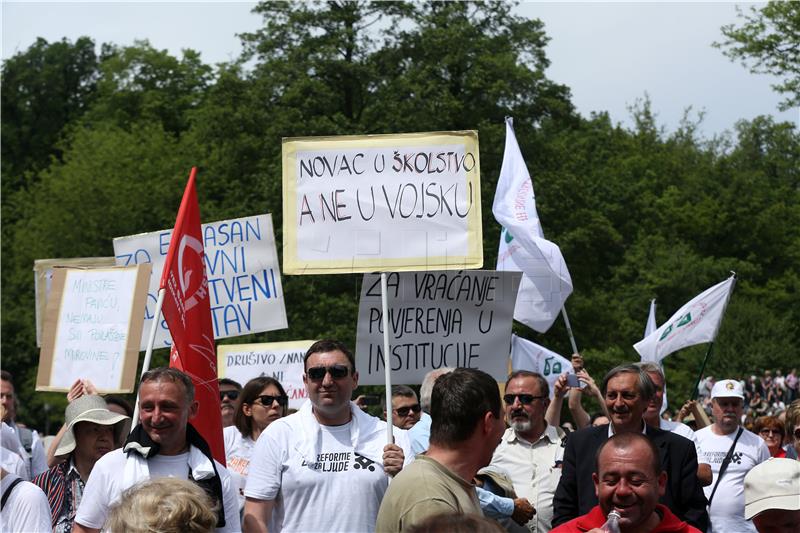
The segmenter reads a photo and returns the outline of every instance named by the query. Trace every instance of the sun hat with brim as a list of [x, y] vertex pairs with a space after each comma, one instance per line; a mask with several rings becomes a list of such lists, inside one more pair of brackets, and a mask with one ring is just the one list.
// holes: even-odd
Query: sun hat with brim
[[130, 417], [110, 411], [104, 399], [97, 395], [84, 395], [69, 403], [65, 411], [65, 421], [67, 428], [54, 455], [59, 456], [69, 455], [75, 448], [76, 444], [74, 433], [74, 426], [80, 422], [90, 422], [102, 425], [115, 425], [115, 442], [121, 442], [124, 423]]
[[745, 503], [745, 519], [749, 520], [763, 511], [774, 509], [778, 510], [795, 511], [800, 510], [800, 461], [784, 458], [772, 458], [758, 465], [750, 470], [745, 477], [744, 483]]

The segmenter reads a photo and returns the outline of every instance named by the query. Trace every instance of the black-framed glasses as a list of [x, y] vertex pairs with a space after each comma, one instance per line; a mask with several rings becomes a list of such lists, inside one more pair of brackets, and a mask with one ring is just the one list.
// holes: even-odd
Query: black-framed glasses
[[395, 409], [393, 409], [399, 416], [403, 417], [408, 416], [411, 411], [415, 413], [421, 413], [421, 408], [420, 404], [413, 404], [415, 405], [406, 406]]
[[321, 366], [308, 368], [306, 372], [309, 379], [316, 381], [324, 379], [326, 373], [330, 374], [333, 379], [341, 379], [348, 376], [350, 370], [348, 366], [337, 364], [327, 367]]
[[221, 391], [219, 392], [220, 400], [221, 401], [223, 401], [226, 397], [232, 401], [236, 401], [239, 397], [241, 391], [233, 389], [235, 390]]
[[517, 398], [522, 405], [527, 405], [531, 404], [534, 400], [541, 399], [545, 399], [547, 396], [536, 396], [529, 394], [505, 394], [503, 398], [504, 402], [509, 405], [513, 404]]
[[262, 406], [269, 407], [273, 406], [273, 402], [277, 402], [281, 407], [286, 407], [288, 404], [288, 396], [284, 395], [279, 395], [275, 396], [271, 395], [261, 395], [255, 398], [254, 402], [257, 400]]
[[767, 435], [771, 434], [781, 436], [782, 438], [783, 434], [780, 430], [771, 428], [764, 428], [759, 431], [760, 436], [761, 435]]

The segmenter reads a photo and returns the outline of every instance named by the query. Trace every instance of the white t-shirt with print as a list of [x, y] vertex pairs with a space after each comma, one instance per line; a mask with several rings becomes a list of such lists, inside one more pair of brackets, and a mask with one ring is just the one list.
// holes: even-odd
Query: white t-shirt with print
[[[51, 512], [47, 497], [39, 487], [29, 481], [23, 481], [17, 484], [9, 495], [0, 517], [0, 531], [7, 532], [48, 533], [52, 532], [51, 523]], [[13, 474], [6, 474], [0, 483], [0, 494], [4, 493], [14, 480], [20, 477]]]
[[239, 498], [240, 509], [242, 509], [245, 503], [244, 490], [249, 470], [249, 466], [253, 451], [256, 443], [249, 437], [243, 437], [237, 426], [230, 426], [223, 429], [224, 448], [226, 456], [226, 466], [231, 476], [235, 488]]
[[[389, 480], [382, 467], [382, 451], [386, 441], [385, 423], [358, 411], [349, 423], [341, 426], [324, 426], [317, 424], [308, 401], [299, 412], [275, 421], [266, 428], [257, 441], [250, 465], [245, 491], [247, 497], [275, 502], [269, 526], [269, 532], [340, 532], [357, 533], [374, 531], [379, 508]], [[412, 460], [406, 432], [395, 428], [395, 441], [404, 451], [406, 463]]]
[[[101, 529], [107, 518], [110, 506], [118, 501], [123, 491], [123, 472], [125, 471], [127, 456], [120, 448], [104, 455], [96, 462], [86, 483], [81, 501], [74, 521], [89, 528]], [[155, 479], [163, 477], [172, 477], [189, 479], [189, 452], [172, 456], [156, 455], [146, 461], [150, 475], [148, 479]], [[241, 530], [240, 524], [238, 498], [229, 473], [221, 464], [215, 461], [216, 469], [222, 484], [223, 501], [226, 523], [225, 527], [215, 529], [219, 532], [235, 532]]]
[[[720, 481], [709, 510], [711, 525], [709, 532], [725, 533], [730, 532], [756, 532], [752, 522], [744, 519], [744, 477], [753, 467], [770, 458], [769, 451], [765, 443], [760, 437], [745, 429], [737, 442], [732, 459]], [[735, 438], [739, 429], [727, 435], [718, 435], [712, 432], [712, 426], [707, 426], [695, 432], [698, 442], [698, 462], [711, 465], [713, 476], [712, 484], [704, 488], [705, 496], [709, 498], [717, 481], [721, 465]]]

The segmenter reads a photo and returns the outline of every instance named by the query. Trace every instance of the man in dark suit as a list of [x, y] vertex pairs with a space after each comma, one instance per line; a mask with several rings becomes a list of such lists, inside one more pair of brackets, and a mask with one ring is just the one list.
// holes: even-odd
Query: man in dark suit
[[598, 503], [592, 479], [595, 468], [596, 454], [602, 443], [615, 434], [630, 432], [644, 433], [657, 448], [662, 466], [668, 477], [666, 491], [659, 501], [679, 517], [702, 531], [708, 528], [707, 501], [697, 477], [697, 458], [694, 444], [682, 436], [645, 425], [642, 416], [655, 392], [654, 384], [645, 371], [633, 364], [616, 366], [605, 377], [601, 387], [612, 424], [586, 428], [569, 435], [564, 453], [562, 475], [555, 494], [552, 526], [556, 526], [587, 513]]

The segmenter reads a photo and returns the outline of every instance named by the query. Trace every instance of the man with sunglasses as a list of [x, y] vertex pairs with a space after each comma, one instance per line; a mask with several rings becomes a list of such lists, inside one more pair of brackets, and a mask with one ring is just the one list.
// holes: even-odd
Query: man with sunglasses
[[239, 383], [231, 379], [223, 378], [218, 380], [220, 399], [220, 405], [222, 417], [222, 428], [234, 425], [234, 416], [238, 402], [239, 397], [241, 393], [242, 387]]
[[313, 344], [305, 355], [303, 379], [309, 399], [295, 414], [276, 420], [265, 429], [255, 446], [245, 490], [244, 528], [246, 532], [279, 531], [317, 531], [368, 532], [374, 530], [379, 507], [388, 486], [389, 476], [397, 474], [411, 457], [406, 431], [394, 430], [395, 444], [386, 444], [386, 422], [365, 413], [350, 399], [359, 382], [353, 354], [344, 344], [333, 340], [322, 340]]
[[564, 449], [563, 444], [565, 436], [563, 430], [548, 424], [544, 417], [550, 402], [548, 381], [538, 373], [522, 370], [512, 372], [506, 383], [504, 399], [506, 420], [510, 427], [506, 430], [492, 458], [491, 466], [501, 468], [509, 473], [516, 495], [531, 503], [537, 514], [527, 528], [511, 523], [505, 524], [509, 531], [529, 531], [549, 532], [553, 513], [552, 502], [561, 474], [560, 466], [563, 458]]
[[[410, 387], [403, 385], [392, 386], [392, 421], [393, 425], [401, 429], [408, 430], [412, 428], [420, 419], [422, 409], [415, 393]], [[388, 421], [388, 414], [385, 405], [385, 396], [382, 397], [384, 419]]]

